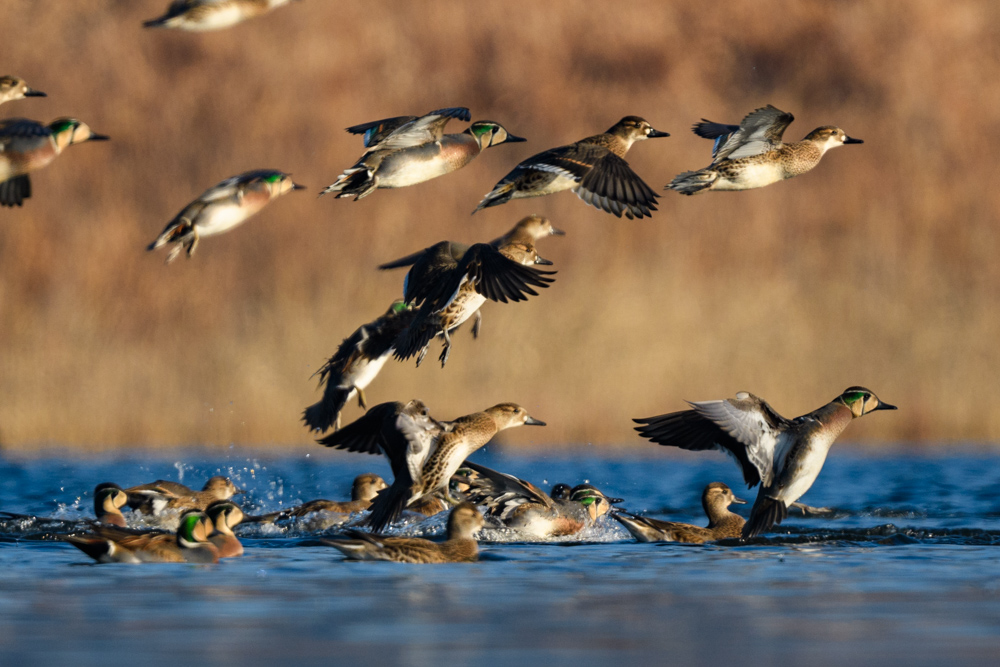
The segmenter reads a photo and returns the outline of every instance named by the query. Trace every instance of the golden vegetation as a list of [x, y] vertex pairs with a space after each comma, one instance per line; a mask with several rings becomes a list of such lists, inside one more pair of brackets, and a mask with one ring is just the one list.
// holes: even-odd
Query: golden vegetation
[[[421, 368], [391, 363], [367, 391], [371, 402], [421, 397], [444, 419], [513, 399], [550, 426], [510, 436], [511, 444], [618, 443], [649, 447], [632, 433], [630, 418], [684, 407], [682, 400], [722, 397], [750, 389], [790, 416], [817, 407], [851, 384], [865, 384], [901, 410], [856, 424], [849, 438], [877, 441], [996, 440], [1000, 434], [996, 374], [1000, 366], [1000, 280], [996, 138], [1000, 128], [999, 5], [991, 2], [737, 2], [722, 10], [689, 3], [559, 3], [302, 2], [223, 32], [198, 35], [140, 29], [140, 22], [161, 13], [167, 2], [5, 0], [0, 9], [5, 38], [0, 72], [23, 76], [49, 98], [8, 103], [0, 116], [79, 117], [113, 141], [75, 147], [32, 179], [36, 196], [21, 209], [0, 210], [0, 439], [5, 447], [29, 448], [48, 441], [92, 448], [206, 443], [307, 443], [300, 411], [319, 396], [310, 375], [355, 327], [377, 316], [401, 290], [402, 273], [378, 273], [374, 266], [445, 238], [471, 242], [495, 237], [531, 211], [548, 216], [569, 235], [545, 240], [541, 254], [556, 261], [557, 283], [528, 304], [486, 305], [480, 341], [460, 331], [447, 369], [436, 367], [436, 347]], [[636, 145], [628, 159], [658, 192], [676, 173], [708, 164], [711, 145], [688, 131], [700, 117], [730, 123], [768, 102], [797, 115], [787, 135], [797, 140], [818, 125], [835, 124], [867, 143], [835, 150], [812, 173], [763, 190], [684, 197], [666, 191], [652, 220], [623, 221], [584, 205], [572, 194], [516, 202], [468, 216], [480, 198], [517, 160], [603, 130], [626, 114], [638, 114], [674, 136]], [[380, 191], [358, 203], [314, 196], [360, 154], [361, 143], [342, 128], [366, 120], [454, 105], [470, 106], [474, 119], [495, 119], [530, 142], [495, 147], [455, 174], [403, 191]], [[185, 203], [224, 177], [263, 166], [289, 171], [310, 190], [287, 195], [237, 231], [202, 242], [194, 259], [169, 265], [142, 249]]]

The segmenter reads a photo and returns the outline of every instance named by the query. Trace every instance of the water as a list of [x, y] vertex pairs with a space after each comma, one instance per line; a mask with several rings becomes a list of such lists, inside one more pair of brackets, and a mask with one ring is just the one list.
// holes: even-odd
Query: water
[[[768, 665], [917, 664], [998, 664], [1000, 653], [1000, 455], [973, 451], [937, 456], [899, 455], [869, 456], [838, 447], [805, 502], [839, 509], [836, 519], [791, 517], [779, 532], [745, 545], [682, 546], [634, 543], [616, 522], [600, 523], [583, 541], [537, 544], [506, 541], [484, 545], [480, 563], [430, 566], [344, 562], [335, 550], [319, 545], [310, 532], [251, 529], [242, 535], [247, 555], [215, 565], [96, 565], [70, 545], [38, 538], [39, 525], [0, 521], [0, 664], [100, 664], [139, 659], [148, 664], [408, 664], [560, 664], [621, 662], [696, 664], [715, 660]], [[242, 504], [251, 512], [270, 511], [316, 497], [344, 498], [355, 475], [369, 470], [388, 476], [388, 465], [380, 458], [323, 451], [270, 455], [233, 449], [227, 454], [118, 455], [83, 460], [56, 456], [27, 460], [0, 458], [0, 510], [73, 519], [90, 515], [92, 486], [106, 480], [128, 485], [169, 477], [197, 486], [214, 473], [228, 475], [249, 491]], [[705, 455], [635, 458], [567, 454], [529, 458], [482, 451], [475, 460], [547, 486], [557, 482], [595, 484], [631, 511], [703, 524], [699, 494], [708, 481], [723, 481], [751, 501], [730, 461]], [[406, 528], [409, 533], [441, 533], [441, 520]]]

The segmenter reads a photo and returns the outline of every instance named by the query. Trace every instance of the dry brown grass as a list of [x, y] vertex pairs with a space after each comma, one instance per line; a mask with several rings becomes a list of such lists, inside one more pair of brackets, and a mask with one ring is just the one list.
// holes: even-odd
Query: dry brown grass
[[[114, 141], [76, 147], [33, 179], [36, 195], [23, 209], [0, 211], [0, 434], [7, 448], [57, 442], [91, 448], [209, 443], [303, 443], [309, 440], [298, 416], [318, 395], [310, 375], [346, 334], [381, 311], [399, 293], [402, 275], [377, 273], [373, 266], [444, 238], [467, 241], [493, 238], [526, 213], [541, 212], [570, 233], [543, 243], [560, 274], [554, 286], [527, 304], [485, 307], [483, 335], [475, 344], [461, 331], [448, 368], [391, 364], [367, 392], [374, 402], [420, 396], [445, 419], [504, 400], [519, 401], [551, 426], [511, 433], [511, 444], [633, 443], [630, 418], [680, 408], [683, 400], [722, 397], [747, 388], [790, 416], [814, 408], [852, 384], [866, 384], [902, 410], [864, 420], [848, 432], [858, 440], [997, 440], [1000, 434], [997, 388], [1000, 282], [996, 140], [1000, 128], [1000, 6], [993, 2], [754, 2], [711, 10], [699, 3], [556, 3], [303, 2], [222, 33], [198, 35], [143, 31], [139, 23], [162, 12], [167, 0], [7, 0], [0, 5], [5, 37], [0, 72], [21, 75], [50, 97], [4, 105], [0, 116], [78, 116]], [[790, 138], [831, 122], [867, 143], [835, 150], [813, 173], [766, 189], [688, 198], [666, 192], [652, 221], [616, 220], [567, 194], [509, 204], [468, 217], [476, 202], [518, 159], [605, 129], [625, 114], [640, 114], [674, 137], [636, 145], [628, 160], [656, 190], [678, 172], [707, 164], [710, 145], [687, 130], [701, 116], [731, 123], [765, 102], [796, 113]], [[379, 192], [359, 203], [314, 196], [359, 154], [359, 141], [341, 129], [358, 121], [466, 104], [476, 117], [497, 120], [530, 142], [493, 148], [461, 172], [413, 188]], [[142, 249], [184, 203], [224, 177], [258, 166], [289, 170], [311, 190], [286, 196], [236, 232], [203, 242], [195, 259], [168, 266]]]

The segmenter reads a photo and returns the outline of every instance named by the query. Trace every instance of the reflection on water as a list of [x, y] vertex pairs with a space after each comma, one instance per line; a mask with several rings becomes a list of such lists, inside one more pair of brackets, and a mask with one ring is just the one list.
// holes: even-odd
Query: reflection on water
[[[129, 485], [183, 474], [185, 483], [197, 486], [213, 474], [226, 474], [249, 492], [243, 505], [252, 513], [272, 511], [317, 497], [344, 498], [356, 473], [372, 471], [388, 475], [387, 465], [377, 457], [299, 454], [278, 458], [232, 453], [227, 457], [182, 453], [169, 458], [50, 459], [0, 462], [0, 510], [59, 519], [45, 522], [11, 517], [0, 525], [0, 663], [93, 662], [136, 658], [158, 664], [172, 661], [250, 664], [360, 662], [364, 664], [514, 663], [555, 664], [632, 660], [689, 664], [715, 658], [741, 664], [994, 664], [1000, 649], [1000, 523], [1000, 457], [984, 454], [943, 458], [858, 456], [836, 448], [805, 502], [838, 510], [833, 519], [792, 516], [778, 532], [743, 544], [734, 541], [705, 546], [634, 543], [615, 521], [607, 520], [570, 542], [535, 544], [507, 531], [488, 530], [479, 564], [428, 566], [345, 562], [304, 527], [248, 526], [241, 533], [248, 555], [214, 567], [185, 565], [93, 565], [73, 547], [44, 538], [75, 526], [91, 512], [91, 489], [102, 480]], [[693, 456], [665, 459], [513, 458], [483, 453], [476, 460], [544, 485], [587, 481], [620, 498], [627, 510], [704, 525], [699, 499], [705, 483], [718, 480], [739, 488], [738, 470], [728, 462]], [[403, 534], [441, 534], [443, 518], [401, 527]]]

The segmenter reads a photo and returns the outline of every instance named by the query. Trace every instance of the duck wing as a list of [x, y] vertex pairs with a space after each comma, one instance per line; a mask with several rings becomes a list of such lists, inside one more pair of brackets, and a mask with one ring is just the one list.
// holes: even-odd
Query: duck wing
[[582, 178], [576, 192], [581, 199], [592, 206], [611, 213], [620, 218], [623, 214], [630, 219], [650, 216], [652, 211], [656, 211], [656, 200], [658, 196], [631, 168], [626, 161], [613, 153], [609, 152], [604, 156], [596, 161], [593, 166]]
[[521, 301], [538, 294], [532, 287], [546, 288], [555, 280], [548, 277], [556, 272], [542, 270], [526, 265], [521, 264], [508, 257], [490, 243], [480, 243], [470, 247], [458, 265], [450, 274], [448, 281], [443, 284], [431, 306], [435, 311], [442, 311], [454, 300], [465, 283], [471, 282], [476, 292], [491, 300], [503, 303]]
[[383, 270], [412, 266], [404, 281], [404, 301], [420, 306], [426, 300], [435, 301], [446, 296], [443, 292], [447, 289], [448, 278], [458, 266], [461, 259], [468, 250], [469, 246], [448, 241], [442, 241], [421, 251], [379, 266]]
[[747, 486], [752, 487], [762, 481], [766, 487], [773, 482], [775, 452], [785, 430], [790, 426], [790, 422], [776, 412], [762, 399], [746, 392], [741, 392], [733, 399], [690, 403], [693, 409], [633, 421], [641, 425], [636, 428], [640, 435], [658, 444], [696, 451], [714, 449], [730, 455], [740, 466]]
[[[453, 118], [465, 121], [472, 119], [468, 108], [461, 107], [437, 109], [423, 116], [397, 123], [405, 117], [399, 117], [376, 122], [386, 124], [386, 127], [392, 127], [391, 132], [380, 129], [370, 136], [366, 133], [373, 128], [364, 129], [366, 145], [369, 153], [376, 150], [396, 150], [418, 146], [440, 140], [444, 133], [444, 127]], [[349, 133], [366, 126], [355, 126], [348, 129]]]
[[[726, 160], [732, 160], [764, 153], [781, 146], [783, 133], [794, 119], [793, 115], [769, 105], [753, 111], [742, 120], [738, 129], [730, 133], [721, 145], [717, 143], [713, 152], [713, 164]], [[733, 127], [708, 122], [708, 127], [703, 131], [710, 133], [719, 129]], [[696, 128], [695, 133], [704, 136]]]

